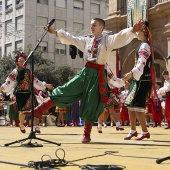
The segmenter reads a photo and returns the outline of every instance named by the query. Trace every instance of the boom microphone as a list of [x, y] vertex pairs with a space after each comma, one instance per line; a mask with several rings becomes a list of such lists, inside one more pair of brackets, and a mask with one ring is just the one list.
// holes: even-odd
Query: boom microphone
[[48, 29], [55, 21], [55, 19], [53, 19], [49, 21], [47, 25]]
[[170, 159], [170, 156], [162, 158], [156, 160], [156, 163], [159, 164], [162, 162], [167, 160]]

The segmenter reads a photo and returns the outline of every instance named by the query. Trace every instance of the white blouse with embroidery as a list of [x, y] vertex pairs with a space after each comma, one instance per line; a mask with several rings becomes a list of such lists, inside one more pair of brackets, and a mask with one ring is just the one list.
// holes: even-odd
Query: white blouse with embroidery
[[121, 90], [120, 97], [120, 101], [122, 104], [125, 103], [126, 98], [128, 93], [128, 90], [123, 90], [122, 92]]
[[[4, 85], [3, 83], [1, 87], [3, 87], [3, 92], [7, 94], [8, 95], [12, 95], [13, 93], [13, 91], [17, 84], [17, 80], [16, 79], [18, 72], [16, 68], [10, 73], [10, 74], [5, 81]], [[39, 80], [38, 79], [38, 78], [34, 76], [34, 87], [38, 90], [45, 90], [46, 86], [45, 88], [46, 82], [43, 82]]]
[[168, 78], [168, 79], [164, 81], [164, 86], [160, 88], [157, 92], [159, 98], [163, 98], [161, 97], [167, 94], [166, 93], [170, 91], [170, 78]]
[[144, 68], [146, 64], [147, 60], [149, 57], [151, 53], [150, 49], [150, 45], [149, 47], [148, 43], [144, 43], [140, 46], [139, 50], [138, 55], [139, 53], [139, 58], [138, 58], [136, 66], [132, 69], [133, 77], [138, 81], [143, 73]]
[[[132, 32], [132, 28], [127, 28], [120, 31], [120, 32], [113, 35], [106, 35], [101, 37], [97, 39], [95, 39], [99, 41], [97, 45], [98, 47], [96, 52], [94, 53], [97, 53], [95, 58], [95, 62], [98, 64], [105, 65], [112, 50], [120, 48], [128, 44], [135, 38], [135, 34]], [[83, 56], [84, 60], [88, 61], [92, 59], [94, 55], [92, 54], [96, 48], [95, 46], [94, 48], [94, 38], [86, 37], [81, 37], [74, 36], [65, 31], [61, 29], [57, 31], [58, 38], [60, 39], [61, 43], [69, 45], [73, 45], [83, 52]]]

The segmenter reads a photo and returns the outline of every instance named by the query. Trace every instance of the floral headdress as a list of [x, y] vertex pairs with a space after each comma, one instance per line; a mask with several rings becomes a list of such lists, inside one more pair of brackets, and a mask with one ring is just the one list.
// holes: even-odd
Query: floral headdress
[[26, 61], [27, 57], [26, 54], [22, 51], [20, 51], [15, 55], [14, 60], [15, 63], [18, 67], [18, 59], [21, 57], [25, 59]]
[[27, 57], [24, 52], [21, 51], [19, 52], [15, 55], [14, 62], [17, 63], [19, 58], [21, 57], [25, 59], [26, 61]]

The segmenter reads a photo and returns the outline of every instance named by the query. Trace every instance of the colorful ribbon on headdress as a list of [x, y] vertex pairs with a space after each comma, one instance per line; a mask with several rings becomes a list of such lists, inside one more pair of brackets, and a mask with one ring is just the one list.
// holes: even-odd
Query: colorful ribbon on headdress
[[[154, 62], [154, 54], [152, 41], [151, 32], [150, 28], [144, 24], [142, 26], [142, 30], [144, 33], [147, 38], [148, 36], [148, 40], [150, 44], [151, 56], [152, 56], [150, 66], [150, 71], [153, 84], [152, 82], [153, 85], [154, 95], [155, 98], [159, 98], [158, 97], [156, 90], [156, 85], [155, 87], [156, 82], [155, 73], [153, 64]], [[142, 20], [141, 21], [142, 23]]]
[[144, 24], [142, 26], [142, 30], [144, 33], [147, 38], [150, 33], [150, 28]]

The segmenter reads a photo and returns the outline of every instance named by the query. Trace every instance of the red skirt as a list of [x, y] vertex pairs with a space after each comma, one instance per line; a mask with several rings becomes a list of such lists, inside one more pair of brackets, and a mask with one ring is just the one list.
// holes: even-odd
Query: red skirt
[[153, 99], [152, 109], [152, 113], [154, 121], [157, 122], [161, 122], [163, 118], [162, 109], [161, 103], [160, 99]]
[[169, 123], [170, 123], [170, 94], [166, 94], [168, 95], [165, 97], [167, 97], [165, 103], [165, 112], [166, 122]]
[[151, 114], [152, 113], [152, 109], [153, 105], [152, 107], [153, 103], [153, 99], [149, 98], [148, 99], [148, 100], [146, 104], [146, 106], [148, 109], [148, 114]]
[[123, 103], [120, 115], [121, 120], [124, 121], [129, 121], [129, 119], [128, 108], [125, 106], [124, 105]]

